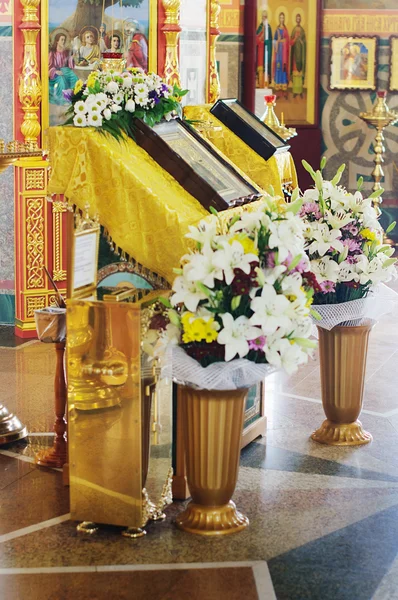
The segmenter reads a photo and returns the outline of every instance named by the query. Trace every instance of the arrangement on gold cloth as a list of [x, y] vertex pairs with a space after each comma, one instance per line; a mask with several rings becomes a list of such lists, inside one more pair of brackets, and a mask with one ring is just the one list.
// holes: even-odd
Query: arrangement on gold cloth
[[150, 127], [159, 122], [164, 118], [169, 119], [174, 111], [180, 115], [182, 110], [180, 100], [187, 92], [182, 91], [176, 86], [170, 87], [155, 73], [144, 73], [140, 68], [129, 68], [122, 72], [104, 71], [95, 71], [91, 72], [86, 83], [78, 79], [73, 90], [63, 91], [64, 97], [72, 103], [67, 112], [68, 118], [65, 124], [80, 127], [93, 126], [118, 138], [124, 135], [134, 138], [133, 117], [143, 119]]
[[[323, 159], [320, 170], [316, 172], [303, 160], [304, 165], [315, 181], [315, 188], [305, 191], [300, 215], [305, 223], [306, 250], [310, 261], [314, 294], [313, 308], [316, 312], [319, 340], [323, 405], [327, 419], [311, 437], [317, 442], [334, 445], [358, 445], [370, 442], [373, 437], [363, 429], [358, 417], [361, 412], [369, 332], [378, 318], [391, 310], [398, 295], [382, 283], [396, 277], [395, 259], [391, 257], [394, 251], [388, 244], [383, 244], [383, 230], [378, 220], [378, 214], [371, 201], [384, 190], [373, 192], [367, 199], [361, 194], [362, 180], [358, 181], [358, 190], [353, 194], [347, 192], [339, 183], [345, 166], [341, 167], [332, 181], [324, 181], [321, 172], [327, 162]], [[387, 231], [395, 227], [394, 222]]]
[[217, 228], [217, 222], [202, 222], [198, 227], [191, 227], [187, 237], [196, 242], [196, 250], [182, 257], [182, 268], [178, 269], [170, 301], [166, 301], [168, 322], [159, 341], [155, 340], [154, 353], [171, 344], [175, 347], [173, 353], [173, 379], [182, 386], [186, 462], [188, 484], [193, 500], [176, 521], [178, 527], [188, 532], [212, 536], [237, 532], [248, 526], [248, 519], [237, 511], [231, 499], [237, 480], [245, 400], [249, 388], [277, 369], [282, 368], [291, 373], [306, 362], [316, 344], [308, 339], [311, 334], [310, 306], [312, 290], [306, 290], [308, 263], [304, 250], [303, 224], [297, 215], [301, 205], [300, 198], [289, 205], [269, 196], [257, 211], [230, 219], [223, 228]]
[[56, 370], [54, 383], [55, 401], [55, 419], [54, 428], [55, 436], [52, 448], [40, 451], [35, 458], [36, 463], [40, 466], [62, 468], [67, 461], [66, 420], [65, 421], [66, 399], [66, 381], [64, 369], [64, 361], [66, 338], [66, 308], [57, 308], [49, 307], [35, 311], [35, 321], [39, 340], [45, 343], [54, 343], [56, 352]]

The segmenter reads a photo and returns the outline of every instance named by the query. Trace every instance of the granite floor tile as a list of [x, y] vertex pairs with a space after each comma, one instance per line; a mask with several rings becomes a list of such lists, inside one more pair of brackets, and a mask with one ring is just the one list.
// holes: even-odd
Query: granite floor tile
[[250, 518], [250, 526], [244, 531], [234, 536], [227, 536], [222, 539], [205, 539], [178, 531], [172, 522], [178, 513], [184, 509], [185, 503], [176, 503], [167, 510], [168, 519], [161, 523], [152, 523], [147, 526], [148, 535], [142, 539], [130, 541], [122, 537], [120, 528], [101, 527], [99, 533], [88, 538], [77, 534], [75, 522], [66, 522], [0, 544], [0, 568], [23, 567], [42, 567], [126, 564], [154, 564], [267, 560], [370, 516], [384, 509], [398, 504], [398, 485], [390, 482], [366, 480], [246, 468], [240, 468], [238, 488], [234, 496], [238, 508]]
[[237, 567], [233, 568], [225, 568], [181, 570], [142, 571], [126, 572], [121, 571], [113, 572], [3, 575], [0, 579], [0, 597], [9, 600], [39, 599], [46, 600], [129, 600], [133, 598], [139, 600], [205, 600], [258, 600], [258, 595], [251, 567]]
[[394, 506], [338, 531], [270, 560], [268, 564], [278, 600], [301, 600], [305, 598], [309, 600], [334, 600], [338, 598], [342, 600], [351, 600], [355, 598], [363, 600], [371, 600], [383, 578], [388, 572], [398, 553], [398, 506]]
[[[14, 458], [10, 458], [0, 455], [0, 536], [16, 530], [42, 522], [69, 512], [69, 490], [63, 485], [61, 473], [51, 470], [41, 470], [33, 465]], [[3, 485], [3, 475], [8, 484]]]

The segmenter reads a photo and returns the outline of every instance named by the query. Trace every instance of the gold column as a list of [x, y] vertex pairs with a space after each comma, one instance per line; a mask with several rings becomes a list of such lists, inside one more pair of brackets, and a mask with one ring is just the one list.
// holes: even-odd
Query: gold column
[[161, 0], [166, 14], [165, 22], [162, 30], [166, 38], [166, 52], [164, 72], [164, 77], [167, 84], [171, 86], [178, 85], [176, 86], [181, 87], [179, 64], [178, 41], [181, 30], [180, 23], [180, 12], [181, 0]]
[[210, 28], [209, 26], [208, 33], [209, 38], [208, 42], [209, 46], [208, 70], [209, 74], [208, 87], [208, 92], [207, 94], [209, 103], [214, 103], [219, 99], [221, 91], [219, 77], [217, 69], [216, 56], [216, 42], [220, 34], [218, 27], [218, 18], [221, 11], [221, 8], [218, 0], [208, 0], [209, 4]]
[[31, 145], [32, 149], [38, 147], [38, 137], [40, 136], [41, 128], [38, 117], [38, 113], [42, 98], [42, 89], [36, 49], [37, 36], [41, 28], [38, 16], [38, 11], [40, 0], [21, 0], [23, 11], [22, 23], [19, 26], [24, 38], [24, 53], [22, 71], [19, 84], [19, 98], [24, 114], [24, 119], [21, 126], [21, 131], [24, 137], [25, 141]]
[[53, 277], [54, 281], [66, 281], [67, 273], [65, 269], [63, 269], [62, 258], [62, 243], [63, 233], [62, 214], [67, 211], [67, 203], [56, 199], [52, 204], [53, 224]]

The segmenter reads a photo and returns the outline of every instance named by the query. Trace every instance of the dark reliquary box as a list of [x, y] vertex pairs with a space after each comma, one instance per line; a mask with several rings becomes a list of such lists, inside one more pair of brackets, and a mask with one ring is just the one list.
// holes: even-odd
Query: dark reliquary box
[[259, 198], [261, 194], [248, 182], [203, 139], [187, 124], [179, 119], [174, 119], [160, 123], [151, 128], [138, 118], [135, 122], [135, 137], [137, 144], [145, 150], [154, 160], [180, 183], [184, 189], [194, 197], [208, 210], [212, 207], [219, 211], [248, 203]]
[[217, 101], [210, 111], [210, 112], [252, 149], [263, 158], [267, 160], [276, 153], [289, 150], [290, 146], [270, 128], [242, 105], [237, 99], [226, 99]]

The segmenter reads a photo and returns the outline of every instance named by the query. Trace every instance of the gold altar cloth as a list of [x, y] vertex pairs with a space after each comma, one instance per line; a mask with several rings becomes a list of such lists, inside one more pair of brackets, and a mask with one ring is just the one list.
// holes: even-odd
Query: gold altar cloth
[[[88, 202], [90, 217], [98, 214], [100, 223], [106, 228], [116, 245], [144, 266], [170, 282], [174, 280], [173, 268], [179, 266], [181, 258], [188, 250], [190, 243], [184, 236], [188, 231], [188, 226], [196, 224], [205, 217], [215, 218], [170, 175], [130, 138], [120, 142], [91, 128], [63, 127], [51, 127], [48, 131], [50, 159], [52, 169], [48, 190], [48, 194], [63, 194], [82, 211]], [[244, 207], [239, 207], [220, 213], [222, 220], [244, 210], [255, 210], [258, 205], [258, 201]]]
[[271, 184], [277, 194], [283, 195], [282, 184], [291, 184], [293, 188], [297, 186], [297, 175], [293, 158], [290, 152], [283, 152], [273, 155], [267, 162], [262, 158], [214, 116], [210, 112], [211, 105], [203, 105], [199, 106], [186, 106], [183, 111], [186, 118], [193, 121], [198, 121], [202, 123], [193, 123], [194, 127], [222, 152], [226, 156], [263, 190], [267, 191]]

